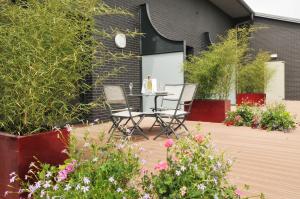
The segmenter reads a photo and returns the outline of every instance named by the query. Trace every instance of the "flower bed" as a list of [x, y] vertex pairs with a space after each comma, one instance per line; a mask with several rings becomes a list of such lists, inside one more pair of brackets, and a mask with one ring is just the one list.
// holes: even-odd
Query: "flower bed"
[[286, 109], [285, 105], [281, 104], [273, 104], [265, 107], [265, 111], [261, 106], [254, 106], [247, 104], [243, 104], [238, 106], [236, 111], [231, 111], [227, 113], [227, 116], [224, 122], [227, 126], [248, 126], [254, 128], [260, 128], [272, 131], [276, 130], [281, 131], [287, 132], [296, 127], [295, 119], [292, 116]]
[[[165, 143], [167, 150], [167, 157], [166, 161], [162, 161], [155, 165], [155, 173], [150, 173], [147, 169], [142, 167], [142, 161], [138, 154], [144, 151], [127, 142], [122, 142], [114, 144], [107, 144], [100, 140], [102, 142], [92, 142], [85, 138], [85, 144], [78, 151], [75, 146], [74, 139], [68, 152], [70, 158], [64, 164], [57, 167], [46, 164], [32, 163], [29, 172], [25, 181], [22, 181], [22, 188], [15, 192], [22, 193], [24, 197], [31, 198], [81, 198], [85, 199], [102, 198], [138, 199], [173, 198], [240, 198], [243, 193], [233, 185], [229, 184], [226, 178], [227, 173], [232, 165], [232, 161], [224, 158], [223, 154], [220, 155], [216, 153], [211, 143], [210, 136], [195, 135], [183, 138], [175, 142], [169, 138]], [[16, 173], [11, 173], [11, 181], [20, 181]], [[263, 197], [263, 194], [252, 197]], [[5, 194], [15, 194], [10, 191]]]

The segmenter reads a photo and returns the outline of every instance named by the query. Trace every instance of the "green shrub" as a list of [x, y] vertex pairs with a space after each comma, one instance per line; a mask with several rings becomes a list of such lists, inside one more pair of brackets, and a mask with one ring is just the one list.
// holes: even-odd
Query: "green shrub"
[[153, 198], [171, 198], [169, 199], [178, 198], [232, 198], [240, 198], [239, 193], [235, 186], [230, 185], [225, 177], [230, 169], [232, 162], [225, 160], [223, 155], [216, 155], [208, 137], [204, 137], [201, 135], [197, 135], [194, 137], [192, 136], [181, 139], [175, 143], [170, 139], [166, 141], [165, 145], [168, 149], [167, 157], [167, 161], [158, 163], [155, 167], [158, 173], [156, 173], [149, 175], [145, 175], [143, 179], [143, 186], [146, 194], [153, 196]]
[[100, 136], [100, 140], [94, 141], [85, 137], [83, 143], [79, 145], [73, 137], [67, 153], [71, 156], [64, 165], [56, 166], [51, 166], [47, 164], [36, 163], [32, 163], [26, 179], [22, 180], [14, 173], [10, 174], [11, 182], [17, 181], [21, 183], [21, 188], [13, 188], [6, 192], [6, 194], [15, 194], [22, 193], [29, 196], [28, 198], [52, 198], [99, 199], [113, 198], [120, 199], [130, 199], [187, 198], [238, 198], [242, 195], [241, 191], [234, 186], [229, 184], [226, 178], [232, 164], [232, 160], [226, 160], [223, 155], [217, 153], [211, 143], [210, 136], [195, 135], [183, 138], [175, 142], [169, 138], [165, 143], [165, 147], [167, 147], [167, 161], [155, 165], [155, 173], [150, 174], [148, 170], [142, 166], [144, 160], [139, 157], [140, 153], [143, 153], [144, 149], [127, 141], [120, 141], [114, 144], [109, 144], [103, 140], [104, 136]]
[[286, 109], [285, 104], [275, 104], [267, 106], [264, 111], [261, 106], [256, 106], [245, 104], [243, 104], [237, 107], [236, 111], [232, 111], [228, 112], [224, 123], [228, 126], [234, 125], [235, 126], [250, 126], [254, 128], [258, 128], [258, 127], [272, 131], [276, 130], [283, 131], [288, 131], [296, 127], [296, 124], [294, 119], [291, 115]]
[[260, 114], [259, 108], [255, 106], [249, 105], [244, 103], [237, 107], [236, 111], [231, 111], [227, 112], [227, 115], [225, 120], [225, 124], [229, 125], [240, 126], [245, 126], [258, 127], [258, 124], [259, 122], [257, 118], [259, 118]]
[[263, 112], [262, 115], [260, 123], [261, 127], [265, 129], [271, 130], [288, 131], [296, 127], [295, 121], [291, 114], [287, 111], [285, 105], [283, 104], [274, 104], [267, 107], [266, 111]]
[[[85, 81], [87, 76], [92, 74], [94, 69], [103, 65], [105, 61], [114, 61], [123, 57], [108, 51], [100, 40], [96, 39], [95, 35], [105, 38], [112, 37], [101, 27], [96, 29], [94, 19], [95, 15], [130, 14], [118, 8], [111, 8], [99, 0], [47, 0], [43, 1], [29, 0], [25, 1], [18, 0], [14, 4], [9, 1], [2, 1], [0, 9], [0, 90], [0, 129], [11, 134], [21, 135], [48, 130], [55, 126], [62, 126], [66, 123], [78, 120], [82, 114], [86, 113], [92, 108], [99, 105], [97, 101], [87, 104], [79, 103], [79, 97], [87, 92], [92, 86]], [[101, 74], [98, 82], [105, 78], [109, 74]]]
[[270, 80], [274, 73], [274, 71], [267, 67], [267, 63], [270, 59], [270, 54], [266, 52], [259, 52], [256, 56], [254, 60], [250, 61], [249, 63], [245, 65], [240, 67], [237, 74], [238, 74], [237, 80], [238, 90], [239, 93], [265, 93], [268, 84]]
[[227, 99], [229, 95], [230, 90], [234, 82], [234, 75], [233, 75], [235, 68], [239, 63], [240, 57], [244, 53], [241, 51], [237, 51], [236, 48], [238, 42], [236, 39], [236, 35], [237, 33], [235, 29], [230, 29], [225, 36], [219, 36], [219, 42], [210, 46], [208, 50], [203, 52], [197, 56], [192, 56], [189, 60], [185, 62], [184, 67], [186, 75], [187, 81], [195, 83], [198, 83], [199, 87], [196, 98], [203, 99], [215, 98], [222, 99]]
[[[28, 195], [28, 198], [42, 199], [45, 198], [60, 198], [85, 199], [128, 198], [132, 199], [139, 198], [140, 193], [134, 180], [139, 177], [140, 171], [139, 157], [136, 155], [137, 151], [131, 147], [128, 143], [124, 142], [113, 144], [105, 144], [86, 139], [84, 145], [80, 147], [80, 150], [76, 150], [76, 143], [72, 142], [71, 147], [73, 148], [69, 150], [70, 159], [66, 160], [64, 165], [60, 165], [59, 167], [47, 165], [49, 164], [32, 163], [28, 175], [27, 180], [23, 181], [17, 178], [15, 179], [22, 183], [21, 193]], [[7, 194], [16, 194], [13, 192], [7, 192]], [[13, 173], [12, 178], [15, 176]]]

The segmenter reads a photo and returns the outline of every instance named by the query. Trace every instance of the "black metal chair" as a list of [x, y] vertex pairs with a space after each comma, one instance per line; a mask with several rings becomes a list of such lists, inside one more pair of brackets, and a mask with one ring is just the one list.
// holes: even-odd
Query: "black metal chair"
[[[113, 124], [112, 125], [108, 133], [111, 134], [108, 140], [108, 143], [116, 130], [118, 130], [126, 137], [131, 136], [135, 133], [139, 134], [148, 139], [148, 138], [144, 133], [141, 127], [139, 126], [142, 121], [144, 118], [144, 114], [141, 112], [133, 112], [131, 108], [129, 106], [127, 98], [123, 87], [119, 85], [104, 85], [103, 88], [104, 89], [105, 101], [106, 106], [108, 109], [110, 114], [110, 118]], [[126, 125], [130, 122], [131, 122], [133, 126], [126, 129]], [[117, 109], [113, 109], [114, 105], [115, 106], [119, 107]], [[125, 119], [125, 123], [123, 125], [122, 123]], [[138, 118], [137, 122], [134, 118]]]

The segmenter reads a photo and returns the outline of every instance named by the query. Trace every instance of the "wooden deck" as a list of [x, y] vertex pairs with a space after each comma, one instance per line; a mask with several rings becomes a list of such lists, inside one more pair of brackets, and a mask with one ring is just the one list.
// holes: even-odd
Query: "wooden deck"
[[[267, 198], [274, 199], [300, 199], [300, 127], [290, 133], [274, 132], [269, 132], [261, 130], [253, 129], [246, 127], [227, 127], [222, 124], [208, 123], [201, 123], [202, 128], [200, 133], [206, 134], [210, 132], [218, 150], [225, 151], [229, 158], [235, 159], [235, 163], [229, 176], [230, 181], [242, 187], [245, 184], [250, 185], [251, 189], [247, 194], [252, 194], [263, 192]], [[152, 169], [157, 161], [165, 159], [166, 152], [163, 144], [166, 138], [163, 137], [156, 140], [146, 140], [140, 137], [135, 137], [135, 142], [146, 149], [143, 156], [146, 161], [145, 167]], [[92, 137], [97, 135], [98, 131], [107, 131], [109, 124], [97, 125], [88, 128]], [[154, 122], [150, 119], [147, 119], [141, 124], [151, 139], [158, 133], [159, 129], [155, 129], [151, 132], [147, 132], [148, 127]], [[87, 128], [76, 128], [73, 133], [78, 137], [82, 137]], [[195, 129], [197, 122], [188, 122], [189, 127], [194, 133], [198, 133]], [[292, 104], [290, 108], [299, 112], [300, 108]], [[300, 121], [298, 116], [297, 120]]]

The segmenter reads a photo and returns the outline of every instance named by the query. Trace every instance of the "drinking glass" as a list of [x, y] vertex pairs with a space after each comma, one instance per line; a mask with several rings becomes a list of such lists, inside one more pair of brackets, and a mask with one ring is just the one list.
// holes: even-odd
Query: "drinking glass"
[[134, 94], [132, 92], [133, 87], [133, 83], [131, 82], [129, 83], [130, 95]]

